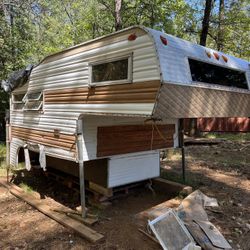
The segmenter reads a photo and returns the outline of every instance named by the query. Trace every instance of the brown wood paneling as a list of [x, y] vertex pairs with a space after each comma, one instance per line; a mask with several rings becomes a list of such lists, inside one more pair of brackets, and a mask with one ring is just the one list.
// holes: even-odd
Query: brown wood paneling
[[84, 104], [123, 103], [154, 103], [160, 86], [160, 81], [147, 81], [149, 82], [137, 83], [133, 83], [114, 85], [93, 87], [93, 88], [84, 87], [58, 90], [52, 90], [44, 92], [44, 98], [45, 104], [68, 104], [66, 103], [75, 104]]
[[134, 33], [139, 37], [146, 34], [146, 31], [143, 30], [139, 28], [133, 28], [135, 29], [131, 29], [114, 34], [109, 35], [104, 37], [81, 44], [77, 45], [76, 46], [54, 54], [45, 58], [42, 62], [42, 63], [46, 63], [64, 58], [70, 56], [83, 52], [93, 49], [98, 48], [115, 43], [127, 40], [129, 35], [133, 33]]
[[250, 118], [244, 117], [246, 118], [239, 118], [235, 117], [233, 118], [198, 118], [197, 121], [197, 126], [199, 131], [204, 132], [250, 132]]
[[12, 137], [18, 138], [28, 142], [30, 142], [42, 144], [47, 146], [60, 148], [71, 151], [76, 151], [75, 136], [73, 135], [69, 135], [58, 133], [60, 134], [41, 130], [38, 130], [20, 127], [12, 126]]
[[[198, 118], [197, 121], [197, 127], [198, 131], [203, 132], [250, 132], [250, 118], [246, 117], [232, 117], [230, 118]], [[183, 119], [185, 120], [184, 127], [185, 131], [189, 131], [189, 127], [190, 119], [186, 118], [188, 119]]]
[[173, 146], [173, 135], [175, 132], [175, 124], [167, 124], [165, 125], [132, 125], [116, 126], [98, 127], [97, 138], [97, 156], [100, 157], [120, 154], [136, 152], [171, 147]]

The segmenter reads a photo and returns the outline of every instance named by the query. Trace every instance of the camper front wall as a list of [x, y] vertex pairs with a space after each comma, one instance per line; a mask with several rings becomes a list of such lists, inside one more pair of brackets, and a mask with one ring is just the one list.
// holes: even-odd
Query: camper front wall
[[[151, 115], [160, 85], [160, 81], [159, 66], [157, 62], [156, 53], [152, 40], [144, 31], [137, 29], [134, 31], [129, 31], [116, 37], [114, 41], [110, 38], [106, 38], [102, 41], [98, 42], [98, 47], [95, 43], [72, 49], [71, 51], [58, 56], [49, 58], [33, 69], [27, 88], [27, 93], [33, 93], [42, 92], [42, 109], [38, 111], [26, 111], [14, 109], [11, 103], [11, 120], [12, 136], [11, 151], [13, 155], [11, 158], [11, 164], [16, 166], [16, 161], [14, 155], [16, 151], [16, 144], [14, 139], [22, 140], [24, 143], [39, 144], [44, 145], [46, 154], [68, 160], [76, 161], [77, 157], [75, 139], [77, 121], [80, 114], [88, 112], [107, 113], [117, 113], [121, 114], [147, 116]], [[90, 78], [90, 63], [101, 61], [112, 58], [115, 59], [127, 54], [132, 55], [132, 83], [128, 83], [116, 85], [100, 86], [89, 88]], [[138, 35], [136, 41], [128, 41], [128, 35], [134, 32]], [[25, 87], [14, 91], [12, 96], [19, 93], [26, 93]], [[91, 152], [91, 159], [95, 157]]]
[[[155, 30], [149, 29], [150, 34], [153, 36], [159, 59], [162, 76], [163, 84], [161, 88], [157, 104], [154, 111], [154, 117], [163, 118], [169, 117], [174, 118], [214, 117], [250, 117], [250, 71], [249, 62], [240, 59], [181, 39]], [[192, 78], [188, 58], [199, 61], [239, 71], [244, 72], [248, 83], [248, 90], [239, 88], [228, 87], [214, 84], [207, 84], [193, 81]], [[167, 46], [161, 42], [161, 36], [167, 40]], [[214, 55], [219, 55], [218, 60]], [[227, 59], [225, 61], [222, 56]]]

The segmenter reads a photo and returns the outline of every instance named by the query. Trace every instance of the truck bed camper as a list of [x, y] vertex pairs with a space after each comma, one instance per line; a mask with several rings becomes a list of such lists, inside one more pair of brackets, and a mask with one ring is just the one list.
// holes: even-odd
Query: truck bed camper
[[[14, 89], [11, 94], [10, 133], [10, 164], [15, 167], [20, 160], [20, 149], [24, 147], [26, 166], [31, 161], [33, 152], [39, 154], [40, 165], [44, 168], [51, 166], [84, 179], [95, 185], [107, 188], [111, 188], [160, 176], [159, 153], [161, 149], [179, 146], [179, 120], [183, 118], [214, 117], [250, 117], [250, 69], [249, 62], [181, 39], [161, 32], [140, 26], [134, 26], [106, 36], [83, 43], [47, 57], [33, 68], [27, 83]], [[79, 166], [84, 167], [84, 171], [79, 171]]]

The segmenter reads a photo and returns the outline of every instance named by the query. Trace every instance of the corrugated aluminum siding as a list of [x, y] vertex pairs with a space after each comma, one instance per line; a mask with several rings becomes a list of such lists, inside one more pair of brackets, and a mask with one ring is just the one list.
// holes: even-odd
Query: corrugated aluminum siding
[[[46, 90], [88, 86], [89, 78], [89, 61], [100, 60], [108, 56], [116, 57], [122, 54], [128, 54], [133, 53], [133, 82], [141, 82], [151, 80], [159, 80], [160, 78], [155, 49], [152, 41], [148, 35], [142, 35], [132, 42], [126, 40], [99, 48], [83, 52], [54, 61], [41, 64], [33, 69], [30, 79], [28, 88], [28, 92], [34, 92]], [[75, 133], [76, 127], [76, 120], [81, 113], [90, 112], [116, 113], [150, 115], [152, 112], [154, 104], [131, 104], [126, 104], [50, 104], [45, 104], [43, 108], [44, 113], [34, 112], [27, 112], [17, 111], [11, 112], [11, 124], [30, 128], [51, 130], [58, 128], [63, 133], [67, 133], [71, 134]]]
[[[44, 148], [45, 152], [46, 155], [72, 161], [75, 161], [76, 157], [75, 153], [73, 152], [72, 152], [58, 148], [49, 147], [45, 146]], [[26, 143], [26, 142], [20, 139], [14, 138], [12, 138], [10, 145], [10, 164], [15, 167], [17, 166], [18, 162], [18, 153], [20, 148], [23, 147]]]
[[[191, 58], [220, 66], [222, 66], [246, 72], [248, 82], [248, 86], [250, 90], [250, 71], [249, 62], [240, 59], [232, 56], [228, 55], [222, 53], [184, 40], [164, 33], [162, 32], [150, 29], [147, 29], [154, 39], [157, 52], [159, 59], [163, 82], [169, 83], [180, 84], [186, 84], [188, 85], [193, 84], [189, 67], [188, 58]], [[206, 51], [209, 51], [212, 55], [214, 51], [220, 54], [220, 55], [224, 55], [228, 58], [228, 62], [226, 62], [220, 58], [220, 60], [216, 60], [213, 56], [210, 58], [207, 56]], [[160, 35], [166, 38], [168, 42], [167, 46], [161, 42]]]
[[157, 61], [154, 47], [152, 41], [148, 35], [145, 35], [138, 38], [132, 42], [126, 40], [99, 48], [83, 52], [54, 61], [43, 64], [41, 64], [32, 71], [28, 90], [31, 91], [63, 88], [68, 87], [76, 87], [87, 86], [89, 82], [89, 62], [99, 61], [108, 58], [116, 58], [122, 55], [128, 55], [133, 52], [133, 82], [139, 82], [160, 79]]
[[25, 144], [25, 142], [24, 141], [19, 139], [14, 138], [11, 140], [10, 149], [10, 165], [14, 166], [15, 167], [17, 166], [18, 162], [18, 156], [19, 148], [24, 146]]
[[[88, 86], [89, 80], [89, 63], [111, 57], [115, 58], [124, 55], [133, 54], [133, 82], [140, 82], [160, 79], [159, 68], [157, 62], [155, 47], [151, 38], [146, 34], [138, 37], [134, 42], [126, 40], [115, 43], [83, 52], [57, 60], [46, 63], [42, 63], [33, 69], [28, 86], [28, 92], [33, 92], [50, 90]], [[152, 113], [154, 103], [145, 103], [132, 104], [129, 103], [125, 104], [44, 104], [43, 108], [43, 112], [25, 111], [11, 111], [11, 124], [14, 126], [49, 131], [53, 132], [56, 129], [65, 134], [75, 134], [76, 130], [76, 121], [81, 113], [92, 112], [149, 115]], [[65, 158], [65, 152], [57, 149], [56, 155], [60, 158]], [[72, 155], [69, 151], [66, 156], [72, 160]], [[27, 86], [25, 87], [15, 92], [21, 92], [26, 90]], [[13, 147], [16, 145], [13, 142]], [[90, 158], [85, 156], [85, 159]], [[93, 159], [97, 157], [92, 156]]]
[[110, 188], [130, 183], [144, 180], [157, 177], [160, 175], [160, 170], [159, 151], [148, 151], [148, 152], [129, 154], [111, 157], [108, 162], [108, 187]]

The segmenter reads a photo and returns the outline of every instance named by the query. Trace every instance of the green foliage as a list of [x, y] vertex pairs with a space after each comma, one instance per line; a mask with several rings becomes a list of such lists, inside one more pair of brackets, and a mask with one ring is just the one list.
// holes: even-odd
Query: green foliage
[[[250, 58], [249, 39], [250, 41], [250, 6], [249, 1], [245, 0], [231, 1], [225, 1], [225, 10], [224, 19], [221, 24], [223, 31], [223, 38], [224, 42], [223, 47], [223, 51], [230, 54], [249, 60]], [[208, 43], [211, 48], [216, 48], [218, 43], [218, 33], [219, 19], [218, 15], [217, 5], [215, 5], [211, 21], [210, 30], [210, 37]], [[214, 3], [218, 4], [218, 0]]]
[[228, 140], [238, 142], [249, 142], [250, 140], [250, 133], [248, 132], [244, 133], [208, 133], [204, 134], [204, 137], [207, 138], [215, 139], [216, 138]]
[[[5, 169], [6, 165], [6, 157], [5, 159], [6, 153], [6, 148], [4, 144], [0, 143], [0, 170], [3, 169]], [[0, 175], [1, 177], [1, 173]]]
[[33, 188], [25, 183], [21, 183], [20, 182], [19, 187], [23, 189], [24, 192], [29, 193], [33, 193], [34, 192]]

